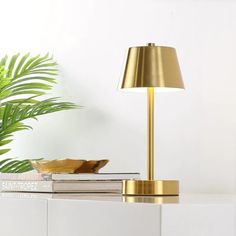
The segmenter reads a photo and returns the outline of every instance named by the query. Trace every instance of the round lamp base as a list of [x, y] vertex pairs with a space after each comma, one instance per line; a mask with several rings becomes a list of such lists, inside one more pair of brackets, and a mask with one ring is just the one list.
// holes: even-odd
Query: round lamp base
[[175, 180], [124, 180], [123, 183], [123, 195], [134, 195], [153, 196], [178, 196], [179, 194], [179, 181]]

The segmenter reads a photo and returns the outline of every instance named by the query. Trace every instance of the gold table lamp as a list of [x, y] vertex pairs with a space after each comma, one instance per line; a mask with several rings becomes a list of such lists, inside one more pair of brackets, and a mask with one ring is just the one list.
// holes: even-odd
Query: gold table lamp
[[154, 177], [154, 91], [168, 91], [184, 89], [184, 85], [182, 79], [175, 49], [170, 47], [157, 46], [153, 43], [148, 43], [147, 46], [135, 47], [129, 48], [128, 55], [121, 87], [123, 89], [128, 89], [132, 90], [139, 89], [147, 89], [148, 115], [148, 140], [147, 151], [148, 149], [147, 158], [147, 180], [123, 180], [123, 195], [145, 195], [174, 196], [179, 195], [179, 180], [155, 180]]

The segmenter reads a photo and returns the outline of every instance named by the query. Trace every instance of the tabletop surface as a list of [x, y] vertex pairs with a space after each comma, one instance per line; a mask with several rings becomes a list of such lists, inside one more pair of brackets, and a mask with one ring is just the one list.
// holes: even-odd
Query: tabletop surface
[[151, 197], [137, 196], [133, 197], [129, 196], [124, 196], [117, 194], [76, 194], [56, 193], [52, 194], [48, 193], [40, 193], [14, 192], [16, 193], [10, 192], [0, 192], [0, 199], [6, 198], [25, 199], [33, 199], [56, 200], [67, 200], [90, 201], [103, 201], [112, 202], [135, 203], [159, 204], [220, 204], [232, 204], [236, 205], [236, 194], [182, 194], [177, 197]]

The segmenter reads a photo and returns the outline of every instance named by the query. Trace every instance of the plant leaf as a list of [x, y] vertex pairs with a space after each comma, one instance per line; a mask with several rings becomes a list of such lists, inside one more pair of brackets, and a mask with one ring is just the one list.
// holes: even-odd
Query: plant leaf
[[[46, 94], [52, 89], [52, 85], [56, 82], [56, 75], [58, 75], [58, 71], [57, 64], [49, 54], [32, 56], [29, 53], [22, 55], [18, 53], [9, 58], [6, 54], [0, 61], [0, 148], [10, 143], [15, 132], [31, 129], [31, 126], [24, 124], [25, 120], [30, 119], [35, 119], [39, 116], [60, 111], [78, 108], [80, 107], [70, 102], [60, 102], [58, 98], [43, 99], [41, 96]], [[2, 170], [7, 171], [13, 170], [24, 171], [27, 169], [31, 168], [28, 163], [21, 163], [20, 167], [18, 166], [18, 162], [14, 160], [9, 167]], [[11, 150], [10, 149], [4, 148], [0, 150], [0, 155], [1, 155]]]
[[13, 56], [12, 57], [9, 64], [7, 73], [7, 77], [11, 77], [12, 76], [12, 72], [14, 68], [14, 66], [16, 62], [16, 61], [20, 54], [19, 53]]
[[0, 155], [4, 154], [10, 151], [12, 149], [1, 149], [0, 151]]

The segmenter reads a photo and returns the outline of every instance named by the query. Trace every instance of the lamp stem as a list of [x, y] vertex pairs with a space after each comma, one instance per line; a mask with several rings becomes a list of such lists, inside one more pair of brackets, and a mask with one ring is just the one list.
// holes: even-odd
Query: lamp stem
[[148, 115], [148, 148], [147, 146], [148, 151], [147, 156], [147, 179], [150, 180], [154, 180], [154, 88], [147, 88]]

